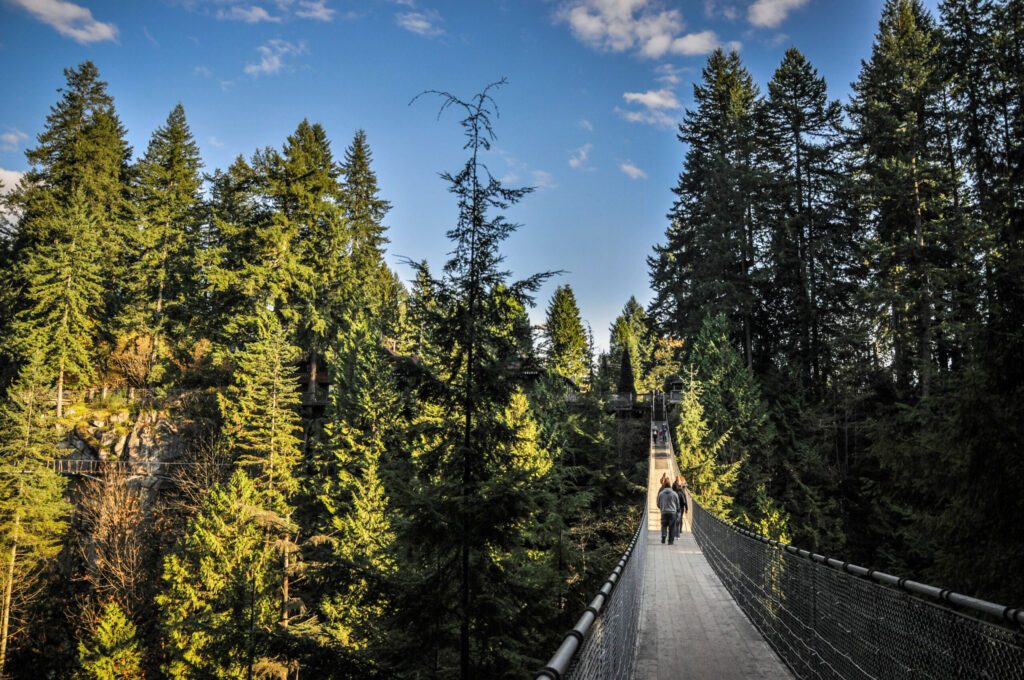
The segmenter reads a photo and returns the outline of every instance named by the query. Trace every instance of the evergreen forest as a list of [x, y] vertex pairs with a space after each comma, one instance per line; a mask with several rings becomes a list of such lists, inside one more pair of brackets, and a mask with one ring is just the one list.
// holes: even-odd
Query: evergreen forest
[[[581, 314], [569, 275], [543, 271], [516, 278], [505, 266], [502, 247], [520, 227], [505, 215], [533, 191], [492, 177], [484, 161], [499, 133], [496, 102], [516, 94], [500, 80], [469, 98], [428, 90], [413, 101], [431, 124], [460, 126], [465, 163], [442, 172], [437, 187], [457, 207], [445, 262], [408, 261], [413, 279], [405, 282], [387, 264], [389, 193], [378, 181], [368, 135], [357, 129], [338, 146], [320, 124], [303, 119], [286, 139], [218, 169], [205, 167], [183, 106], [175, 106], [141, 152], [133, 148], [96, 63], [72, 65], [27, 158], [31, 170], [0, 199], [0, 678], [522, 678], [541, 666], [614, 567], [644, 512], [650, 416], [608, 407], [615, 395], [677, 390], [680, 404], [669, 413], [678, 462], [698, 502], [720, 517], [797, 546], [1008, 605], [1024, 603], [1024, 157], [1024, 0], [942, 0], [934, 17], [918, 0], [886, 0], [872, 48], [846, 101], [830, 100], [825, 80], [797, 48], [789, 49], [768, 83], [756, 83], [737, 52], [711, 52], [677, 129], [681, 166], [662, 240], [649, 255], [650, 305], [628, 298], [601, 346]], [[534, 305], [546, 311], [543, 325], [530, 324]], [[548, 301], [537, 296], [549, 281], [558, 284]]]

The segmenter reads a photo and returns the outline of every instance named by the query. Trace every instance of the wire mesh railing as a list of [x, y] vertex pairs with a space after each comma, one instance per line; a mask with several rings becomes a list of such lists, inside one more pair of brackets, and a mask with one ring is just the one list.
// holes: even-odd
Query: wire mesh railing
[[628, 547], [598, 593], [563, 640], [560, 646], [544, 668], [537, 672], [536, 680], [626, 680], [632, 677], [635, 664], [639, 633], [639, 622], [643, 599], [647, 507]]
[[891, 679], [915, 678], [1024, 679], [1024, 610], [998, 605], [801, 550], [723, 522], [695, 502], [691, 504], [694, 536], [711, 566], [746, 615], [799, 678]]

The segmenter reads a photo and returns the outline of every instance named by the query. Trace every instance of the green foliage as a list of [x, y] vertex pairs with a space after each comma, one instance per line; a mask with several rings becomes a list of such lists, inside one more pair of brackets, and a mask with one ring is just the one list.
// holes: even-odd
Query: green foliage
[[168, 368], [167, 361], [189, 330], [190, 305], [199, 289], [199, 251], [202, 245], [201, 223], [203, 217], [201, 163], [198, 146], [188, 126], [183, 107], [179, 104], [170, 113], [165, 124], [154, 132], [146, 152], [134, 169], [133, 197], [135, 229], [131, 233], [127, 303], [120, 320], [130, 334], [141, 334], [151, 343], [148, 377], [153, 382], [161, 382]]
[[278, 565], [266, 536], [287, 526], [283, 519], [263, 507], [263, 498], [253, 481], [241, 471], [236, 471], [227, 482], [212, 489], [195, 517], [163, 565], [163, 588], [156, 598], [167, 646], [168, 660], [163, 670], [171, 678], [246, 678], [257, 663], [272, 660], [271, 650], [279, 614]]
[[283, 327], [273, 314], [265, 314], [257, 320], [257, 335], [251, 342], [233, 355], [236, 365], [232, 383], [219, 398], [226, 439], [235, 461], [259, 480], [271, 506], [279, 511], [298, 487], [294, 472], [301, 453], [301, 425], [297, 408], [300, 400], [293, 368], [298, 352], [287, 341]]
[[38, 582], [62, 548], [71, 509], [64, 497], [65, 482], [47, 464], [56, 454], [57, 438], [52, 419], [48, 414], [51, 395], [48, 385], [51, 377], [41, 352], [35, 351], [8, 390], [6, 401], [0, 409], [0, 550], [3, 556], [2, 582], [3, 586], [2, 615], [4, 625], [0, 634], [0, 671], [4, 670], [9, 637], [29, 621], [25, 609], [39, 593]]
[[19, 312], [13, 325], [11, 343], [23, 360], [38, 353], [41, 360], [54, 367], [58, 383], [84, 384], [94, 376], [94, 362], [93, 351], [102, 301], [102, 289], [97, 226], [84, 202], [84, 195], [80, 192], [73, 195], [69, 207], [35, 222], [36, 233], [45, 234], [45, 240], [24, 251], [18, 277], [24, 282], [26, 307]]
[[115, 602], [111, 601], [105, 605], [88, 642], [79, 642], [78, 647], [79, 660], [82, 670], [81, 676], [90, 680], [131, 680], [144, 677], [142, 655], [136, 635], [136, 627]]
[[722, 451], [731, 434], [729, 430], [717, 435], [712, 432], [705, 417], [705, 411], [702, 403], [703, 387], [701, 381], [691, 372], [681, 404], [681, 418], [676, 430], [676, 443], [679, 468], [692, 491], [703, 506], [718, 517], [725, 519], [731, 518], [733, 502], [733, 489], [743, 460], [723, 461]]
[[545, 329], [548, 343], [548, 353], [547, 360], [549, 369], [571, 380], [577, 385], [582, 385], [588, 378], [590, 369], [586, 335], [572, 288], [567, 285], [557, 288], [548, 307]]

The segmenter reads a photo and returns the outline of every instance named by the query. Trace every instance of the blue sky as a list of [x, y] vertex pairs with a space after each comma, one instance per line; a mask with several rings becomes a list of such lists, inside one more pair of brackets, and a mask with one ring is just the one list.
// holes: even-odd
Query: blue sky
[[438, 100], [409, 101], [424, 89], [446, 90], [465, 98], [503, 76], [510, 82], [498, 95], [497, 143], [487, 162], [494, 175], [538, 189], [508, 215], [524, 226], [506, 244], [507, 265], [518, 276], [545, 270], [566, 270], [542, 290], [532, 317], [539, 323], [554, 285], [571, 284], [600, 346], [607, 346], [607, 328], [631, 294], [645, 304], [649, 298], [646, 258], [662, 239], [685, 149], [675, 138], [675, 126], [692, 100], [692, 87], [711, 49], [719, 45], [738, 49], [762, 90], [788, 47], [798, 46], [826, 78], [833, 96], [845, 101], [863, 59], [868, 57], [883, 0], [354, 0], [0, 0], [0, 92], [0, 179], [8, 184], [27, 168], [23, 149], [33, 145], [63, 82], [62, 69], [90, 58], [96, 63], [111, 92], [136, 154], [142, 154], [151, 134], [178, 101], [184, 105], [208, 171], [227, 166], [235, 156], [282, 143], [304, 117], [324, 125], [339, 159], [356, 129], [366, 130], [383, 195], [395, 206], [388, 217], [391, 263], [407, 279], [398, 258], [426, 259], [440, 267], [450, 246], [444, 236], [456, 210], [437, 173], [457, 169], [463, 160], [456, 114], [437, 117]]

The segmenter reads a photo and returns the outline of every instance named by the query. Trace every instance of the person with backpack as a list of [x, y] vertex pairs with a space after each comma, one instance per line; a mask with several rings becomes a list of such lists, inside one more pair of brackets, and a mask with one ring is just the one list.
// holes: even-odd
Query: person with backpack
[[666, 543], [666, 536], [670, 545], [674, 544], [676, 520], [680, 508], [679, 503], [679, 497], [670, 485], [670, 481], [667, 477], [662, 479], [661, 488], [657, 497], [657, 506], [661, 512], [661, 540], [662, 544]]

